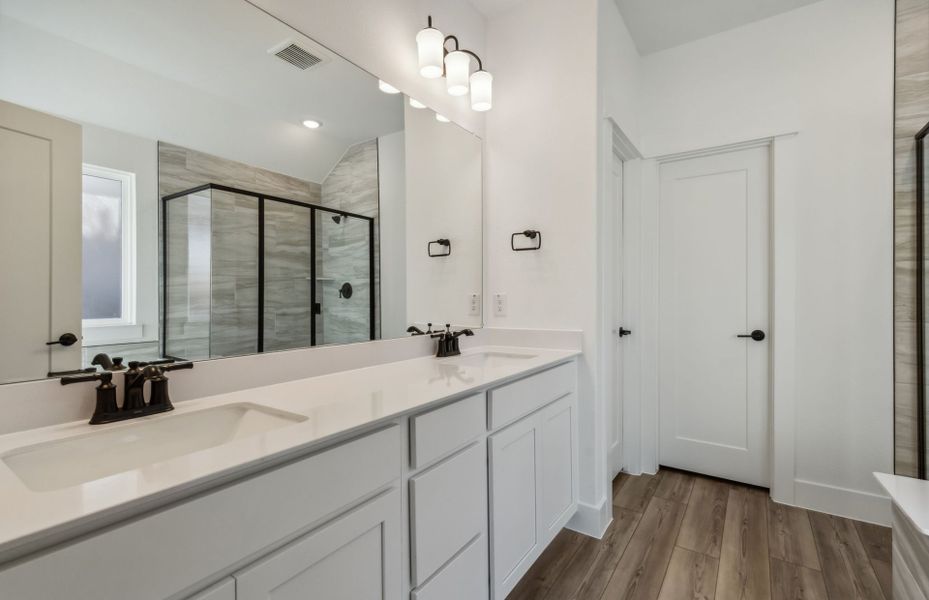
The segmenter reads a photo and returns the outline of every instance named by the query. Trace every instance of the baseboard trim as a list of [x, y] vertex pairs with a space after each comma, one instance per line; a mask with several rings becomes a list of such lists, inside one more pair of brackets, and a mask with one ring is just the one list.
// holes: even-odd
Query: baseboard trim
[[812, 510], [885, 526], [890, 526], [892, 520], [891, 513], [891, 501], [889, 497], [883, 495], [803, 480], [795, 479], [795, 501], [797, 506]]
[[612, 520], [612, 504], [605, 498], [596, 506], [583, 503], [578, 504], [577, 510], [566, 526], [570, 530], [598, 539], [602, 539]]

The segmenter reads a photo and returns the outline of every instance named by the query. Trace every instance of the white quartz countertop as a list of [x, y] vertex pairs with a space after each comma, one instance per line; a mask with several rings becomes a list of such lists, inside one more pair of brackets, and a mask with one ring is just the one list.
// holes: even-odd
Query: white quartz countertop
[[[247, 474], [334, 441], [446, 400], [490, 387], [572, 359], [579, 351], [535, 348], [484, 347], [467, 350], [461, 357], [438, 359], [428, 356], [180, 402], [172, 412], [106, 425], [90, 425], [85, 421], [62, 424], [0, 436], [0, 457], [20, 448], [132, 425], [148, 419], [162, 419], [203, 409], [237, 403], [248, 403], [297, 414], [307, 420], [225, 444], [162, 461], [154, 460], [150, 465], [62, 489], [41, 492], [32, 490], [0, 459], [0, 562], [48, 544], [133, 515], [242, 474]], [[512, 361], [456, 364], [456, 359], [489, 351], [522, 353], [533, 357]]]
[[929, 481], [885, 473], [874, 473], [875, 477], [891, 497], [893, 501], [923, 535], [929, 536]]

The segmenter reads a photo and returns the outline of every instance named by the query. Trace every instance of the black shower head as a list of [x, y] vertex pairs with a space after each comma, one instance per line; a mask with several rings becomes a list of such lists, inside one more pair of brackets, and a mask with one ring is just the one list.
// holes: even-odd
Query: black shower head
[[333, 221], [337, 224], [341, 224], [341, 223], [344, 217], [347, 221], [347, 216], [339, 215], [335, 215], [331, 217]]

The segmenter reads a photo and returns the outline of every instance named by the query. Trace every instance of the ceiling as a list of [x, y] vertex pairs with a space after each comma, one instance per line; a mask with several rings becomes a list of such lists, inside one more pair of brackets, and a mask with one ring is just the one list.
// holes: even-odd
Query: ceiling
[[[403, 129], [403, 98], [380, 93], [375, 78], [244, 1], [214, 0], [120, 0], [1, 0], [0, 15], [0, 98], [84, 123], [88, 123], [155, 140], [161, 140], [320, 183], [350, 145]], [[303, 72], [268, 52], [286, 41], [296, 43], [322, 59], [322, 63]], [[323, 128], [311, 131], [301, 125], [306, 118], [323, 122]]]
[[[640, 54], [644, 55], [677, 46], [814, 3], [820, 0], [615, 0]], [[509, 0], [472, 0], [475, 4], [482, 3], [496, 4]]]

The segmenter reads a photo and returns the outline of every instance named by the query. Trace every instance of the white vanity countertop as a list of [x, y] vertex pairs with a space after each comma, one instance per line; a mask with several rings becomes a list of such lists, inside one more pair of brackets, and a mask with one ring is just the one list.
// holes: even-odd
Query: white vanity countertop
[[885, 473], [873, 473], [878, 481], [890, 495], [893, 501], [923, 535], [929, 536], [929, 481]]
[[[460, 357], [441, 359], [423, 357], [180, 402], [173, 412], [106, 425], [90, 425], [85, 421], [68, 423], [0, 436], [0, 458], [18, 448], [132, 425], [148, 419], [168, 419], [172, 416], [234, 403], [248, 403], [297, 414], [307, 419], [292, 425], [67, 488], [42, 492], [30, 490], [1, 459], [0, 473], [0, 561], [88, 530], [144, 511], [210, 485], [308, 451], [358, 430], [367, 429], [448, 399], [497, 385], [569, 360], [581, 353], [574, 350], [485, 346], [464, 351]], [[457, 359], [484, 352], [508, 352], [525, 354], [533, 357], [482, 366], [475, 364], [455, 365]]]

